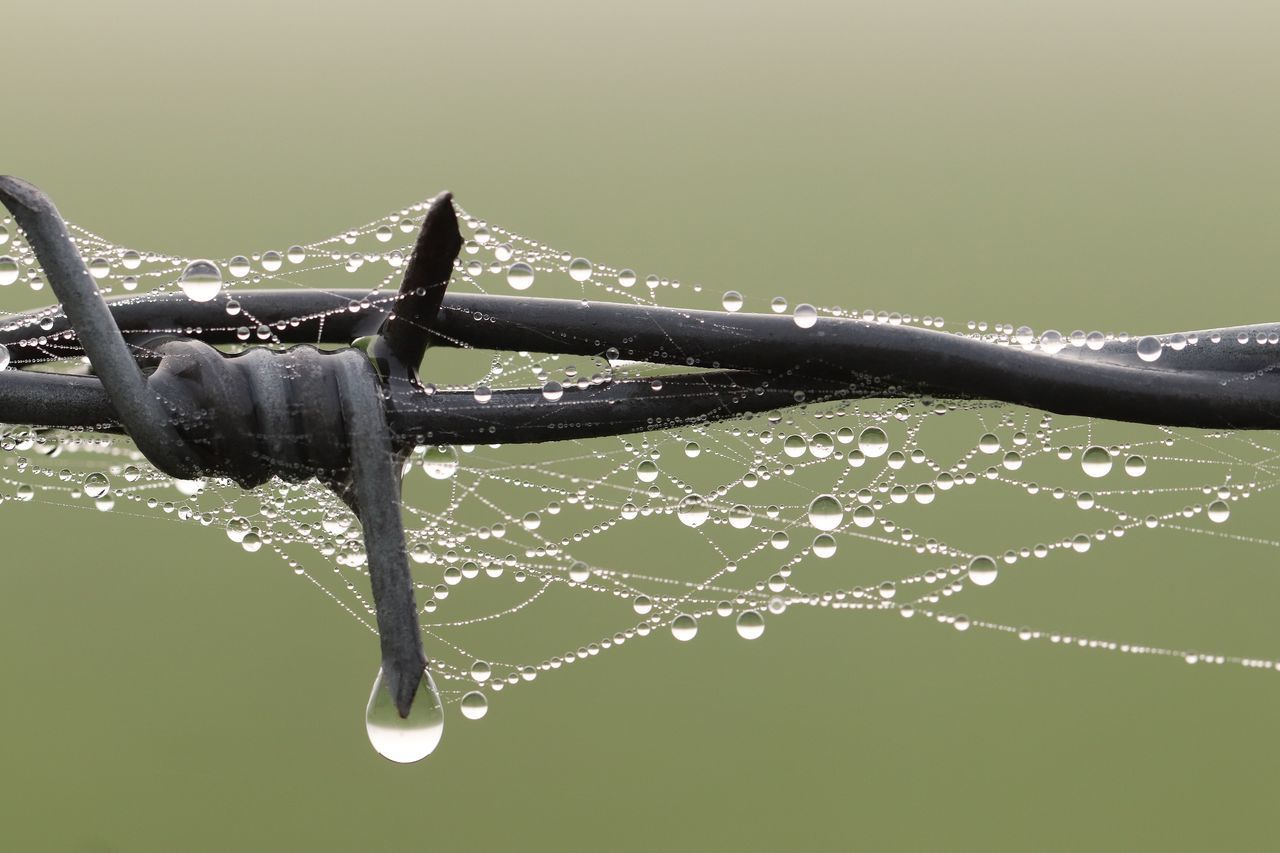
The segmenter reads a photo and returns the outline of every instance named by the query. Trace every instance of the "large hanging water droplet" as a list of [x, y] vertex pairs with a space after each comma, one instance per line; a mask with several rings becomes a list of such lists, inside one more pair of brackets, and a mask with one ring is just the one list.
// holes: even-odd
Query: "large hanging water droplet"
[[762, 615], [758, 611], [748, 610], [742, 612], [737, 618], [735, 626], [738, 635], [744, 639], [751, 640], [757, 639], [764, 633], [765, 625]]
[[1100, 478], [1106, 476], [1112, 469], [1113, 461], [1108, 449], [1095, 445], [1087, 448], [1081, 456], [1081, 466], [1085, 474], [1094, 478]]
[[1147, 362], [1153, 362], [1160, 358], [1163, 347], [1159, 339], [1153, 336], [1145, 336], [1138, 341], [1136, 349], [1137, 354], [1142, 361]]
[[507, 275], [507, 281], [510, 287], [516, 290], [521, 291], [528, 289], [534, 283], [534, 272], [530, 264], [519, 262], [512, 265], [509, 269]]
[[737, 312], [744, 306], [744, 298], [742, 294], [735, 290], [731, 290], [724, 293], [722, 299], [722, 305], [725, 310], [731, 312]]
[[108, 478], [103, 474], [99, 472], [94, 472], [86, 476], [83, 482], [83, 491], [88, 497], [96, 499], [102, 497], [109, 491], [110, 485]]
[[407, 718], [400, 717], [390, 692], [384, 685], [382, 669], [378, 671], [366, 710], [366, 729], [370, 742], [378, 753], [389, 760], [400, 763], [411, 763], [420, 760], [435, 750], [441, 740], [444, 724], [443, 709], [438, 691], [430, 673], [424, 672], [418, 688], [410, 714]]
[[283, 262], [282, 255], [276, 251], [268, 251], [263, 254], [260, 262], [263, 269], [268, 272], [273, 272], [278, 271], [281, 267]]
[[968, 579], [977, 586], [988, 586], [996, 581], [998, 574], [998, 566], [994, 559], [984, 555], [974, 556], [968, 565]]
[[832, 531], [839, 527], [843, 521], [844, 515], [844, 510], [838, 499], [830, 494], [823, 494], [815, 498], [809, 506], [808, 517], [811, 526], [820, 531]]
[[881, 456], [888, 450], [888, 438], [884, 431], [877, 427], [866, 427], [860, 434], [858, 440], [858, 448], [866, 457], [873, 458]]
[[592, 276], [593, 270], [593, 266], [591, 262], [584, 258], [574, 258], [571, 262], [568, 269], [570, 277], [577, 282], [585, 282]]
[[451, 446], [440, 445], [427, 448], [423, 456], [421, 464], [424, 472], [432, 479], [442, 480], [451, 478], [456, 472], [459, 466], [459, 459], [456, 449]]
[[190, 300], [197, 302], [207, 302], [215, 298], [221, 292], [223, 281], [220, 270], [214, 262], [207, 260], [195, 260], [188, 264], [181, 274], [178, 282], [180, 287]]
[[695, 528], [703, 524], [709, 516], [709, 510], [703, 499], [696, 495], [691, 495], [684, 498], [677, 507], [677, 516], [681, 522], [687, 526]]

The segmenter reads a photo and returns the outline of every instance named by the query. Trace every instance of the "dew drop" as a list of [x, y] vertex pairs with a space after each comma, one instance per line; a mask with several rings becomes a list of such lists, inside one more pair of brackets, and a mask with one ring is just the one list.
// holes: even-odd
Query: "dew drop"
[[453, 446], [440, 445], [427, 448], [422, 458], [421, 465], [423, 470], [431, 479], [442, 480], [451, 478], [459, 468], [459, 459], [457, 451]]
[[292, 245], [286, 252], [286, 257], [291, 264], [301, 264], [306, 258], [306, 253], [304, 248], [299, 245]]
[[507, 281], [509, 286], [514, 290], [521, 291], [528, 289], [534, 282], [534, 272], [532, 268], [529, 264], [522, 262], [512, 264], [507, 273]]
[[764, 619], [758, 611], [752, 610], [746, 610], [741, 613], [736, 620], [735, 627], [738, 635], [744, 639], [751, 640], [757, 639], [764, 634], [765, 626]]
[[276, 251], [268, 251], [262, 255], [260, 263], [264, 271], [273, 272], [278, 271], [281, 267], [283, 263], [282, 255]]
[[575, 258], [570, 262], [568, 270], [570, 276], [574, 281], [581, 282], [587, 281], [592, 275], [593, 271], [593, 267], [590, 261], [584, 258]]
[[477, 385], [473, 394], [475, 400], [479, 403], [488, 403], [492, 398], [492, 391], [487, 385]]
[[888, 438], [884, 431], [878, 427], [868, 427], [863, 429], [858, 438], [858, 448], [866, 457], [874, 458], [884, 455], [888, 448]]
[[820, 531], [832, 531], [839, 527], [843, 521], [844, 515], [844, 510], [838, 499], [830, 494], [823, 494], [813, 499], [808, 510], [808, 518], [811, 526]]
[[553, 402], [560, 400], [563, 396], [564, 390], [560, 382], [553, 381], [549, 381], [542, 387], [542, 395], [544, 399]]
[[1128, 457], [1125, 463], [1124, 468], [1126, 474], [1131, 477], [1139, 477], [1145, 474], [1147, 469], [1147, 465], [1146, 460], [1141, 456], [1137, 455], [1133, 455]]
[[637, 280], [637, 275], [633, 269], [624, 269], [619, 272], [617, 277], [618, 283], [623, 287], [628, 288], [633, 287]]
[[242, 255], [237, 255], [228, 262], [228, 270], [234, 278], [242, 278], [249, 274], [251, 270], [251, 266], [248, 258]]
[[1100, 478], [1106, 476], [1112, 470], [1113, 460], [1107, 449], [1096, 445], [1087, 448], [1081, 455], [1081, 467], [1085, 474], [1094, 478]]
[[796, 306], [793, 313], [793, 320], [796, 326], [803, 329], [812, 328], [816, 323], [818, 319], [817, 309], [812, 305], [807, 303], [801, 303]]
[[7, 256], [0, 256], [0, 286], [7, 286], [16, 282], [19, 276], [19, 269], [17, 261], [13, 257]]
[[2, 344], [0, 344], [0, 371], [5, 369], [9, 366], [11, 359], [9, 349]]
[[1218, 523], [1222, 523], [1228, 520], [1230, 513], [1229, 505], [1221, 500], [1214, 500], [1207, 508], [1207, 515], [1211, 522]]
[[702, 498], [696, 495], [686, 496], [677, 506], [677, 516], [680, 521], [687, 526], [693, 528], [701, 526], [707, 519], [709, 515], [708, 507]]
[[1145, 336], [1138, 341], [1136, 351], [1140, 359], [1145, 362], [1153, 362], [1160, 358], [1163, 347], [1159, 339], [1153, 336]]
[[734, 312], [740, 311], [744, 304], [744, 298], [742, 294], [735, 290], [729, 290], [724, 293], [722, 297], [721, 303], [725, 311]]
[[693, 616], [686, 614], [681, 614], [674, 619], [671, 625], [671, 634], [678, 640], [682, 642], [688, 642], [696, 637], [698, 630], [698, 625], [696, 620]]
[[812, 548], [814, 555], [822, 559], [828, 559], [836, 554], [837, 546], [835, 538], [825, 532], [815, 537], [812, 544]]
[[180, 287], [190, 300], [196, 302], [207, 302], [215, 298], [221, 292], [223, 281], [220, 270], [214, 262], [207, 260], [195, 260], [188, 264], [181, 274], [178, 282]]
[[971, 559], [968, 565], [968, 579], [977, 586], [988, 586], [996, 581], [998, 574], [998, 565], [992, 557], [980, 555]]
[[472, 720], [481, 720], [488, 712], [488, 703], [485, 694], [480, 691], [470, 691], [463, 696], [460, 703], [461, 714], [467, 719]]
[[489, 663], [481, 660], [476, 660], [472, 665], [469, 673], [472, 680], [477, 683], [485, 683], [491, 677], [492, 671]]
[[444, 724], [443, 710], [438, 691], [430, 673], [424, 672], [418, 688], [410, 714], [407, 718], [400, 717], [389, 690], [384, 686], [382, 669], [378, 670], [366, 711], [366, 730], [371, 744], [381, 756], [398, 763], [412, 763], [420, 760], [434, 751], [441, 740]]
[[88, 497], [96, 499], [102, 497], [109, 491], [110, 485], [108, 478], [104, 474], [97, 472], [93, 472], [85, 477], [83, 483], [83, 491]]

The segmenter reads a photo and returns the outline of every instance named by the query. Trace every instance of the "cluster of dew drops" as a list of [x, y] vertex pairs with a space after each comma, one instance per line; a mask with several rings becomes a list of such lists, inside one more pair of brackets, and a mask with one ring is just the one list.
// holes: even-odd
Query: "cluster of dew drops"
[[[406, 480], [449, 491], [442, 507], [408, 504], [408, 538], [433, 674], [467, 720], [485, 717], [492, 695], [663, 631], [683, 643], [696, 638], [707, 619], [729, 620], [740, 638], [759, 641], [769, 620], [797, 611], [892, 612], [966, 631], [977, 628], [1068, 646], [1280, 670], [1277, 661], [1187, 651], [1053, 632], [968, 617], [951, 606], [962, 594], [988, 587], [1018, 564], [1087, 553], [1107, 541], [1169, 526], [1193, 531], [1224, 524], [1237, 503], [1268, 491], [1274, 483], [1268, 446], [1235, 435], [1140, 428], [1137, 439], [1105, 443], [1095, 439], [1098, 424], [1008, 408], [925, 400], [871, 406], [845, 402], [808, 406], [719, 424], [548, 446], [536, 465], [507, 463], [502, 446], [418, 447], [405, 463]], [[327, 490], [317, 485], [274, 482], [247, 494], [222, 481], [176, 482], [152, 468], [128, 442], [85, 432], [37, 431], [16, 427], [3, 434], [5, 501], [58, 503], [110, 511], [122, 502], [184, 522], [219, 528], [244, 551], [274, 553], [294, 572], [373, 632], [365, 556], [357, 523]], [[425, 202], [323, 240], [212, 261], [125, 249], [75, 226], [72, 234], [104, 294], [159, 295], [179, 289], [195, 302], [223, 298], [228, 325], [245, 344], [278, 344], [284, 322], [272, 327], [249, 316], [234, 297], [237, 287], [306, 286], [316, 276], [334, 274], [368, 288], [369, 296], [346, 306], [349, 311], [383, 310], [404, 269]], [[548, 295], [658, 303], [703, 293], [674, 279], [605, 266], [503, 229], [462, 212], [468, 233], [451, 289], [490, 292], [542, 290]], [[953, 496], [985, 487], [1068, 504], [1100, 522], [1049, 541], [970, 551], [903, 525], [897, 513], [951, 502]], [[596, 608], [621, 608], [624, 627], [538, 661], [475, 654], [467, 646], [476, 630], [532, 608], [552, 590], [570, 590]], [[966, 333], [994, 343], [1055, 354], [1069, 347], [1131, 346], [1142, 361], [1204, 344], [1276, 345], [1275, 332], [1129, 338], [1125, 334], [1036, 332], [1025, 326], [971, 320]], [[472, 387], [483, 403], [496, 383], [537, 380], [552, 401], [570, 384], [597, 383], [646, 371], [603, 354], [599, 371], [566, 363], [562, 357], [515, 353], [496, 357]], [[625, 525], [651, 525], [660, 537], [682, 529], [680, 568], [638, 570], [577, 559], [575, 550]], [[812, 329], [823, 315], [944, 330], [944, 318], [800, 303], [790, 310], [797, 326]], [[30, 251], [7, 219], [0, 223], [0, 285], [46, 286]], [[485, 613], [446, 620], [453, 603], [485, 585], [508, 585], [506, 602]], [[1150, 467], [1214, 459], [1175, 488], [1140, 489]], [[875, 547], [909, 553], [927, 566], [903, 576], [873, 577]], [[957, 457], [933, 458], [929, 432], [939, 422], [975, 438]], [[1064, 475], [1108, 485], [1106, 489], [1028, 481], [1021, 471], [1047, 462]], [[56, 306], [29, 320], [29, 338], [57, 354]], [[822, 563], [849, 581], [816, 592], [801, 585], [807, 568]], [[707, 459], [730, 471], [712, 485], [693, 485]], [[749, 308], [749, 298], [730, 289], [718, 305], [731, 314]], [[534, 503], [516, 507], [491, 495], [515, 490]], [[779, 295], [766, 304], [772, 313], [787, 313], [790, 302]], [[1151, 507], [1147, 513], [1118, 507], [1125, 499]]]

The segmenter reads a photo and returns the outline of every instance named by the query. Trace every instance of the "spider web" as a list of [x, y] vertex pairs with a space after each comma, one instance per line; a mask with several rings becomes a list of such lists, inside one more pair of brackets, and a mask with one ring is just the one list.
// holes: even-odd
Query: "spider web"
[[[1013, 641], [1255, 669], [1280, 669], [1276, 659], [1150, 643], [1141, 638], [1029, 623], [987, 594], [1033, 572], [1064, 572], [1119, 544], [1178, 534], [1276, 548], [1271, 538], [1237, 527], [1245, 503], [1268, 502], [1278, 479], [1274, 434], [1162, 428], [1056, 416], [998, 404], [906, 399], [805, 405], [731, 421], [627, 436], [534, 445], [418, 447], [405, 465], [404, 514], [427, 653], [446, 700], [475, 720], [498, 694], [646, 638], [692, 641], [703, 631], [734, 631], [752, 641], [804, 614], [901, 618], [925, 630], [997, 632]], [[372, 633], [375, 627], [359, 523], [336, 498], [319, 484], [275, 481], [247, 493], [228, 481], [177, 482], [149, 465], [126, 438], [13, 425], [0, 438], [2, 499], [154, 514], [254, 555], [269, 556]], [[509, 292], [682, 307], [791, 312], [801, 327], [820, 314], [947, 329], [942, 317], [769, 301], [590, 262], [461, 212], [468, 234], [449, 292]], [[424, 202], [320, 241], [216, 260], [227, 328], [245, 345], [279, 346], [283, 324], [269, 325], [245, 311], [235, 296], [254, 287], [365, 288], [369, 294], [338, 311], [381, 311], [395, 292], [425, 207]], [[480, 398], [498, 388], [540, 386], [547, 399], [557, 400], [565, 388], [640, 378], [659, 383], [668, 369], [595, 357], [434, 348], [420, 371], [441, 390], [469, 390]], [[103, 293], [149, 299], [179, 290], [190, 259], [127, 249], [76, 226], [73, 235]], [[1035, 335], [1029, 328], [972, 321], [961, 332], [1005, 346], [1082, 347], [1128, 338], [1103, 332]], [[16, 291], [45, 288], [42, 271], [10, 220], [0, 232], [0, 284]], [[81, 370], [85, 364], [52, 329], [58, 307], [6, 328], [40, 344], [48, 369]], [[1217, 345], [1183, 337], [1176, 346]], [[197, 338], [207, 329], [174, 329]]]

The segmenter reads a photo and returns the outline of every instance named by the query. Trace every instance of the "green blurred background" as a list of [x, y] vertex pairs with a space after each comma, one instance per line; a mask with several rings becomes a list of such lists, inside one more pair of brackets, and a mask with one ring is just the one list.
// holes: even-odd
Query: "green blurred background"
[[[191, 256], [226, 256], [331, 234], [448, 187], [471, 212], [588, 257], [756, 295], [847, 305], [1059, 328], [1159, 331], [1273, 319], [1280, 252], [1280, 5], [1243, 2], [584, 3], [113, 3], [4, 3], [0, 167], [48, 189], [66, 216], [116, 242]], [[369, 750], [360, 718], [377, 651], [366, 631], [270, 559], [150, 518], [60, 510], [36, 504], [0, 508], [6, 547], [0, 601], [5, 699], [0, 704], [0, 838], [6, 850], [1273, 849], [1278, 676], [1056, 649], [887, 619], [809, 616], [779, 621], [754, 645], [709, 630], [688, 646], [658, 638], [506, 695], [480, 725], [452, 719], [441, 750], [420, 766], [391, 766]], [[1169, 534], [1101, 550], [1063, 571], [1023, 575], [998, 590], [1026, 620], [1128, 639], [1276, 656], [1274, 549]], [[1254, 508], [1244, 532], [1270, 535], [1265, 508]]]

